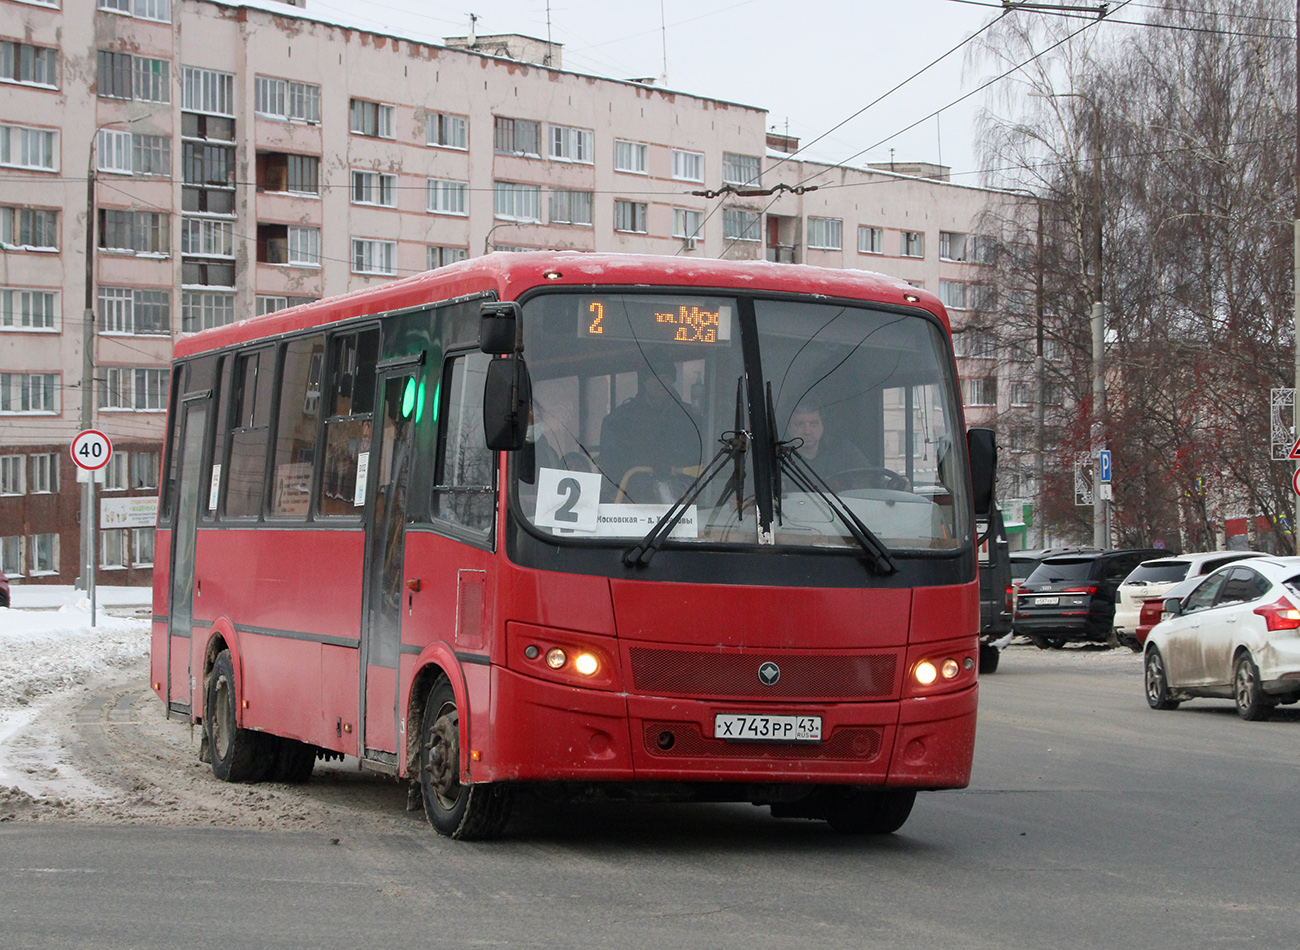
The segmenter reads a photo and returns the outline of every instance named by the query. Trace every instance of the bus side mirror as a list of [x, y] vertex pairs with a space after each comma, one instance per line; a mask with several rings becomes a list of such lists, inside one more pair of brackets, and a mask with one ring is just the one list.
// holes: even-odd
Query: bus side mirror
[[519, 307], [518, 303], [513, 301], [491, 301], [482, 303], [480, 310], [479, 347], [481, 352], [495, 355], [515, 352], [516, 348]]
[[495, 451], [518, 451], [525, 445], [531, 408], [531, 384], [527, 367], [522, 357], [512, 356], [493, 359], [487, 366], [483, 404], [483, 421], [486, 447]]
[[972, 483], [974, 508], [977, 515], [987, 515], [994, 503], [997, 456], [996, 436], [992, 429], [984, 428], [972, 428], [967, 431], [967, 441]]

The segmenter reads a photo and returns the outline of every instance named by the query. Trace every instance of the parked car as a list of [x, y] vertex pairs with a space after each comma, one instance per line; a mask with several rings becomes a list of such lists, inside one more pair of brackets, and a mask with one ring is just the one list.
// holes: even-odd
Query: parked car
[[1136, 636], [1136, 628], [1140, 620], [1140, 612], [1144, 601], [1150, 598], [1163, 598], [1175, 586], [1188, 578], [1203, 576], [1226, 564], [1249, 558], [1265, 556], [1262, 552], [1236, 551], [1225, 550], [1159, 558], [1140, 563], [1120, 584], [1116, 607], [1114, 624], [1117, 640], [1137, 652], [1141, 652], [1141, 643]]
[[1187, 596], [1166, 598], [1165, 609], [1167, 618], [1151, 629], [1144, 648], [1144, 688], [1149, 706], [1157, 710], [1173, 709], [1186, 700], [1197, 697], [1232, 698], [1242, 719], [1257, 720], [1268, 718], [1274, 706], [1300, 701], [1300, 557], [1262, 557], [1223, 566], [1201, 580]]
[[1100, 549], [1084, 547], [1054, 547], [1056, 548], [1027, 549], [1011, 552], [1010, 557], [1012, 581], [1012, 591], [1013, 611], [1015, 595], [1024, 581], [1042, 561], [1049, 557], [1071, 554], [1085, 554], [1100, 553]]
[[10, 606], [10, 586], [7, 577], [4, 572], [0, 571], [0, 608], [6, 608]]
[[1027, 636], [1040, 648], [1058, 648], [1071, 641], [1109, 642], [1112, 635], [1116, 595], [1120, 582], [1141, 562], [1166, 553], [1157, 549], [1127, 549], [1049, 557], [1041, 562], [1022, 584], [1017, 595], [1013, 625], [1016, 633]]
[[1010, 639], [1012, 624], [1012, 588], [1009, 548], [1003, 517], [999, 509], [994, 505], [989, 517], [977, 516], [977, 537], [981, 539], [979, 550], [979, 572], [981, 616], [981, 630], [979, 656], [979, 672], [983, 674], [995, 672], [999, 663], [1001, 650]]

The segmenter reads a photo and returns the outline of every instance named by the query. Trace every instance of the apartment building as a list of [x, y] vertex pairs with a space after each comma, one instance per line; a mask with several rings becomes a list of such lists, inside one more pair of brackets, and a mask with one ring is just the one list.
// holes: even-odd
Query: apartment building
[[[565, 71], [560, 46], [519, 36], [456, 38], [441, 46], [322, 23], [290, 5], [278, 12], [210, 0], [0, 0], [0, 569], [21, 582], [71, 583], [79, 574], [80, 486], [67, 448], [76, 432], [91, 425], [111, 437], [116, 451], [100, 489], [104, 513], [95, 552], [99, 583], [149, 583], [153, 556], [148, 504], [157, 495], [171, 347], [182, 334], [502, 250], [547, 248], [770, 260], [880, 270], [938, 292], [960, 320], [981, 294], [975, 223], [992, 193], [947, 183], [939, 166], [843, 168], [802, 161], [789, 137], [768, 134], [764, 109], [627, 81]], [[998, 390], [988, 345], [975, 332], [961, 336], [970, 406], [995, 408]]]

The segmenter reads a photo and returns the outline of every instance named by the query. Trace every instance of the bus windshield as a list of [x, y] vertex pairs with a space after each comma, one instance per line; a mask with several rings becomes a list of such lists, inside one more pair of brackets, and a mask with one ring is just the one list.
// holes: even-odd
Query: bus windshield
[[644, 537], [675, 502], [697, 491], [668, 541], [829, 547], [856, 548], [853, 518], [889, 548], [953, 550], [965, 535], [964, 454], [954, 448], [952, 433], [961, 431], [941, 327], [922, 317], [839, 303], [729, 297], [679, 293], [553, 293], [533, 297], [523, 309], [524, 343], [534, 393], [528, 441], [513, 467], [521, 513], [538, 531], [556, 539], [623, 544]]

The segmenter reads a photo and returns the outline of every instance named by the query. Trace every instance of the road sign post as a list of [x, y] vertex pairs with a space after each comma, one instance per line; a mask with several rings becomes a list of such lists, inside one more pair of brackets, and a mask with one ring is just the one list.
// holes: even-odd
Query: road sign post
[[96, 626], [95, 566], [98, 517], [95, 502], [95, 487], [96, 477], [108, 464], [112, 456], [112, 444], [106, 435], [98, 430], [88, 429], [79, 433], [72, 442], [70, 450], [74, 463], [86, 473], [84, 494], [83, 545], [86, 561], [84, 568], [87, 594], [90, 604], [91, 628]]

